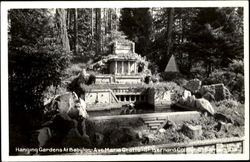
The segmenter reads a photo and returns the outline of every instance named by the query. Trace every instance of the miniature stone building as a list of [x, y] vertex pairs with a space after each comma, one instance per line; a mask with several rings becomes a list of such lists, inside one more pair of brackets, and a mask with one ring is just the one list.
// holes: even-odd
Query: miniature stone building
[[101, 60], [97, 62], [103, 65], [104, 63], [107, 70], [107, 74], [95, 74], [96, 81], [94, 86], [84, 90], [86, 92], [82, 96], [87, 104], [87, 110], [91, 111], [100, 110], [105, 110], [122, 107], [122, 105], [126, 105], [132, 103], [146, 103], [154, 106], [156, 111], [158, 107], [163, 108], [168, 108], [171, 103], [171, 96], [170, 92], [165, 92], [164, 88], [161, 90], [157, 90], [157, 94], [154, 88], [147, 90], [150, 88], [146, 88], [145, 78], [152, 75], [148, 67], [148, 63], [145, 57], [140, 56], [139, 54], [135, 53], [135, 43], [128, 40], [123, 40], [121, 41], [117, 41], [112, 44], [111, 47], [110, 55], [106, 56]]
[[[96, 77], [96, 83], [101, 84], [105, 84], [109, 83], [112, 84], [116, 83], [121, 84], [133, 84], [142, 83], [144, 80], [145, 75], [149, 75], [151, 74], [149, 70], [148, 69], [148, 64], [145, 58], [134, 52], [135, 51], [135, 47], [134, 43], [130, 41], [126, 41], [120, 42], [117, 41], [112, 44], [111, 53], [111, 54], [105, 57], [105, 61], [107, 65], [108, 70], [108, 74], [98, 75]], [[144, 67], [141, 68], [143, 69], [139, 69], [139, 64], [143, 63]]]
[[135, 56], [134, 47], [135, 47], [133, 42], [127, 43], [121, 43], [115, 42], [113, 45], [113, 53], [115, 56], [109, 60], [109, 72], [112, 74], [136, 74], [137, 72], [136, 58]]

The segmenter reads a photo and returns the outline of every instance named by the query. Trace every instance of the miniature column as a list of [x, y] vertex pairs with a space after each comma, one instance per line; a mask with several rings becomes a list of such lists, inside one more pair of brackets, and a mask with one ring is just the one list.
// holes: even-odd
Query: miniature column
[[134, 71], [137, 75], [137, 63], [134, 63]]
[[132, 53], [135, 53], [135, 43], [132, 43]]
[[115, 75], [117, 72], [117, 61], [115, 61]]
[[122, 60], [121, 65], [121, 69], [122, 67], [121, 73], [124, 74], [124, 62]]
[[130, 74], [130, 61], [128, 61], [128, 74]]

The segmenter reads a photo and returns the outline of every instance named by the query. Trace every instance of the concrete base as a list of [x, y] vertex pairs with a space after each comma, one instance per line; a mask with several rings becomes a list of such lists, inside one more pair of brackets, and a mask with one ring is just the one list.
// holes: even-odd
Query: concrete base
[[105, 120], [122, 119], [141, 118], [152, 118], [163, 119], [167, 119], [172, 121], [177, 122], [185, 121], [198, 119], [200, 117], [200, 113], [196, 111], [190, 111], [186, 112], [175, 112], [157, 113], [140, 114], [122, 115], [108, 116], [104, 116], [90, 117], [89, 120]]
[[118, 109], [122, 108], [122, 104], [120, 103], [109, 103], [107, 104], [87, 104], [87, 106], [86, 110], [89, 111], [101, 111], [105, 110]]

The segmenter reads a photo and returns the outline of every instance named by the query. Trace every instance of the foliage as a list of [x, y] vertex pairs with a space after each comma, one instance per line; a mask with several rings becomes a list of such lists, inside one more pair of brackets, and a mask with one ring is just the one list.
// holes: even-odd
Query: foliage
[[243, 126], [245, 121], [245, 110], [244, 105], [234, 100], [224, 100], [217, 103], [216, 104], [217, 108], [217, 112], [219, 112], [228, 116], [233, 119], [235, 126]]
[[150, 38], [152, 30], [152, 17], [150, 13], [149, 8], [123, 8], [122, 10], [121, 8], [120, 25], [120, 30], [124, 32], [128, 37], [128, 39], [129, 39], [135, 42], [135, 51], [140, 54], [144, 56], [147, 55], [148, 49], [150, 42]]
[[227, 88], [228, 86], [229, 90], [233, 96], [234, 98], [243, 103], [245, 102], [244, 92], [244, 76], [243, 69], [244, 71], [243, 63], [244, 62], [240, 61], [233, 60], [233, 63], [229, 64], [229, 66], [227, 69], [218, 71], [214, 71], [208, 78], [204, 79], [203, 80], [203, 84], [207, 84], [208, 85], [210, 84], [223, 83]]
[[174, 8], [174, 19], [172, 37], [173, 46], [170, 51], [168, 56], [166, 56], [167, 46], [168, 41], [167, 38], [168, 29], [167, 27], [169, 22], [168, 18], [169, 12], [168, 13], [168, 8], [152, 8], [153, 22], [152, 45], [151, 43], [150, 49], [150, 53], [148, 56], [151, 60], [152, 61], [159, 65], [159, 70], [163, 72], [168, 61], [172, 54], [176, 56], [177, 60], [176, 60], [178, 65], [180, 69], [180, 71], [187, 71], [190, 67], [190, 58], [187, 52], [185, 52], [184, 44], [186, 43], [189, 29], [190, 29], [191, 23], [193, 21], [197, 14], [198, 9], [196, 8]]
[[56, 86], [60, 84], [61, 80], [61, 73], [66, 66], [69, 60], [69, 55], [64, 51], [58, 35], [59, 33], [54, 24], [55, 20], [49, 9], [13, 9], [9, 11], [9, 41], [8, 39], [9, 47], [8, 55], [9, 59], [9, 69], [8, 73], [9, 87], [9, 101], [10, 105], [9, 109], [10, 115], [10, 125], [12, 125], [10, 132], [10, 138], [15, 139], [15, 131], [18, 131], [21, 139], [14, 140], [10, 145], [11, 154], [15, 146], [29, 146], [29, 136], [30, 131], [40, 124], [41, 120], [43, 117], [43, 93], [47, 87], [52, 85]]
[[164, 72], [160, 73], [161, 80], [164, 81], [174, 81], [181, 78], [185, 78], [184, 77], [181, 73], [177, 72]]
[[218, 68], [227, 67], [231, 60], [236, 59], [243, 59], [243, 44], [242, 23], [242, 19], [241, 8], [201, 8], [197, 16], [192, 23], [189, 33], [188, 41], [185, 46], [185, 50], [191, 55], [194, 62], [202, 61], [207, 75], [211, 74], [213, 70]]
[[[79, 8], [78, 10], [77, 8], [78, 19], [77, 17], [77, 22], [78, 36], [77, 34], [78, 42], [78, 55], [83, 56], [90, 55], [90, 52], [92, 49], [94, 39], [92, 35], [91, 34], [91, 9], [89, 8]], [[75, 38], [74, 27], [74, 21], [70, 20], [73, 18], [69, 17], [68, 18], [68, 22], [67, 26], [68, 30], [67, 29], [70, 43], [71, 50], [73, 50], [75, 45], [74, 42]], [[67, 9], [68, 15], [72, 16], [75, 11], [75, 9]], [[92, 41], [92, 45], [91, 43]]]

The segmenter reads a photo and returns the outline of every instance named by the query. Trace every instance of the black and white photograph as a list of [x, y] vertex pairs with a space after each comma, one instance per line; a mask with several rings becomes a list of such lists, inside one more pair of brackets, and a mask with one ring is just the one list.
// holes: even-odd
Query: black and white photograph
[[107, 1], [78, 1], [8, 2], [1, 2], [1, 150], [3, 161], [74, 161], [163, 160], [249, 160], [249, 23], [248, 1]]

